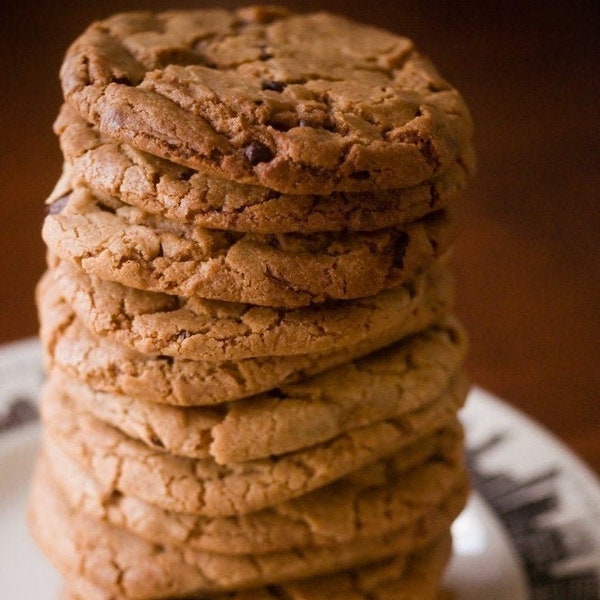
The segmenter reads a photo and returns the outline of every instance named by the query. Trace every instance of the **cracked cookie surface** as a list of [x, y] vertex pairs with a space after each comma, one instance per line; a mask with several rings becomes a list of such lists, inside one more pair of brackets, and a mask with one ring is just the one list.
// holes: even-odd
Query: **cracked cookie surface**
[[219, 464], [241, 462], [285, 454], [329, 440], [352, 429], [382, 420], [396, 418], [425, 406], [439, 397], [457, 375], [465, 356], [467, 344], [464, 333], [458, 324], [447, 321], [397, 344], [294, 384], [285, 385], [260, 395], [215, 407], [181, 408], [147, 402], [143, 396], [138, 398], [95, 391], [57, 370], [51, 370], [46, 386], [46, 394], [65, 395], [78, 407], [150, 446], [180, 456], [202, 459], [212, 457]]
[[153, 543], [186, 546], [193, 549], [230, 554], [267, 553], [307, 546], [329, 546], [359, 538], [369, 537], [404, 527], [434, 509], [450, 495], [468, 489], [468, 477], [464, 465], [461, 431], [449, 429], [432, 437], [426, 442], [403, 449], [388, 459], [377, 461], [335, 482], [305, 495], [247, 515], [210, 518], [197, 515], [167, 511], [134, 497], [115, 492], [94, 479], [94, 474], [84, 470], [55, 444], [46, 444], [43, 451], [45, 462], [71, 505], [79, 511], [127, 530]]
[[448, 252], [454, 240], [453, 219], [443, 210], [401, 227], [368, 232], [339, 232], [264, 234], [229, 232], [196, 227], [165, 220], [111, 198], [100, 198], [82, 183], [70, 186], [60, 200], [60, 210], [52, 210], [52, 203], [42, 228], [42, 236], [47, 246], [55, 255], [76, 265], [92, 275], [142, 290], [275, 307], [299, 307], [331, 300], [367, 297], [410, 280]]
[[50, 275], [58, 285], [64, 298], [84, 324], [97, 335], [109, 337], [142, 353], [215, 362], [265, 356], [282, 356], [342, 350], [378, 336], [388, 336], [395, 331], [398, 339], [416, 332], [427, 322], [432, 323], [448, 311], [453, 302], [454, 288], [453, 277], [445, 268], [437, 266], [412, 282], [384, 291], [373, 297], [350, 301], [338, 302], [297, 309], [280, 309], [207, 300], [196, 297], [186, 298], [139, 290], [91, 276], [69, 263], [50, 256], [51, 270]]
[[60, 74], [64, 102], [54, 126], [64, 154], [63, 174], [47, 202], [43, 230], [48, 268], [37, 289], [46, 374], [39, 404], [44, 436], [29, 502], [29, 521], [35, 540], [66, 579], [65, 600], [148, 600], [207, 597], [222, 600], [432, 600], [451, 549], [449, 530], [470, 493], [459, 414], [470, 385], [463, 368], [468, 341], [453, 315], [454, 281], [446, 266], [454, 243], [454, 206], [474, 168], [471, 116], [461, 97], [407, 38], [326, 12], [295, 14], [283, 7], [262, 7], [122, 13], [92, 24], [67, 50]]
[[[49, 554], [57, 568], [66, 574], [86, 578], [106, 589], [142, 600], [205, 592], [225, 591], [239, 588], [283, 582], [346, 569], [393, 556], [423, 549], [445, 534], [451, 522], [464, 504], [464, 493], [456, 498], [452, 497], [407, 527], [381, 535], [331, 547], [308, 547], [296, 550], [254, 555], [225, 555], [190, 549], [184, 546], [154, 545], [126, 531], [78, 512], [68, 505], [53, 479], [39, 469], [37, 473], [29, 508], [29, 516], [36, 539]], [[74, 548], [81, 559], [74, 561]]]
[[415, 48], [409, 39], [325, 12], [294, 15], [283, 8], [256, 8], [217, 10], [125, 13], [93, 24], [69, 47], [60, 72], [64, 98], [89, 122], [107, 136], [177, 163], [243, 183], [259, 184], [282, 192], [327, 194], [335, 190], [368, 190], [407, 187], [427, 180], [447, 169], [470, 143], [472, 126], [469, 113], [460, 95]]
[[[444, 536], [428, 548], [409, 555], [403, 554], [371, 564], [329, 575], [255, 589], [210, 596], [212, 600], [306, 600], [321, 600], [325, 597], [329, 600], [442, 600], [437, 596], [439, 580], [451, 554], [451, 536]], [[70, 577], [61, 596], [61, 600], [132, 600], [126, 596], [108, 591], [83, 578]]]
[[313, 194], [285, 194], [260, 186], [246, 185], [211, 176], [165, 160], [103, 136], [86, 122], [69, 105], [64, 105], [54, 125], [66, 162], [65, 169], [83, 178], [92, 189], [167, 219], [192, 225], [223, 230], [265, 233], [335, 231], [345, 230], [368, 231], [393, 227], [419, 219], [427, 214], [454, 204], [474, 170], [474, 159], [468, 152], [446, 171], [432, 180], [409, 188], [360, 192], [334, 192], [326, 196]]
[[173, 456], [129, 437], [111, 426], [80, 410], [65, 397], [43, 394], [41, 405], [45, 440], [57, 444], [86, 470], [93, 470], [98, 481], [116, 490], [173, 511], [218, 516], [249, 513], [304, 494], [338, 479], [361, 467], [397, 452], [447, 427], [455, 427], [457, 411], [465, 400], [468, 384], [460, 378], [432, 404], [395, 419], [384, 420], [349, 431], [331, 440], [278, 457], [221, 465], [210, 459], [193, 459]]
[[[451, 554], [451, 539], [449, 535], [442, 537], [427, 548], [414, 553], [398, 555], [378, 562], [332, 574], [278, 585], [211, 596], [212, 600], [307, 600], [321, 600], [325, 597], [329, 600], [442, 600], [437, 596], [439, 580]], [[61, 600], [132, 600], [126, 596], [108, 591], [81, 577], [70, 576], [61, 596]]]
[[[109, 338], [96, 335], [87, 329], [64, 300], [51, 276], [45, 275], [39, 283], [36, 294], [40, 324], [40, 336], [44, 352], [44, 363], [46, 370], [58, 370], [84, 384], [94, 391], [142, 398], [147, 402], [177, 406], [207, 406], [236, 400], [261, 393], [317, 374], [378, 350], [395, 342], [406, 333], [406, 328], [384, 335], [376, 331], [358, 344], [351, 344], [336, 351], [284, 356], [267, 356], [225, 361], [190, 360], [158, 355], [145, 355]], [[413, 330], [418, 332], [445, 318], [445, 312], [431, 312], [419, 311], [414, 314]]]

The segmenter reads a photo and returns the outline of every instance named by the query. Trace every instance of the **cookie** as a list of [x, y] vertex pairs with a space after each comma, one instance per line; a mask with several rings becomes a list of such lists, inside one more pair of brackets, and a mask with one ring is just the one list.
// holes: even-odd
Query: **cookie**
[[432, 213], [420, 220], [400, 227], [370, 232], [336, 232], [272, 234], [241, 233], [212, 230], [168, 221], [107, 197], [100, 198], [79, 182], [60, 201], [60, 210], [50, 210], [44, 221], [41, 235], [49, 249], [59, 257], [78, 266], [89, 274], [139, 289], [188, 297], [196, 295], [204, 298], [261, 305], [293, 308], [330, 300], [366, 297], [408, 281], [450, 250], [454, 238], [451, 218], [443, 210]]
[[121, 14], [91, 25], [68, 49], [60, 74], [64, 98], [87, 121], [96, 126], [103, 135], [180, 164], [229, 180], [263, 186], [291, 194], [328, 194], [334, 190], [353, 191], [408, 187], [426, 181], [449, 168], [469, 144], [472, 132], [471, 118], [459, 93], [442, 79], [429, 60], [418, 53], [410, 39], [324, 12], [295, 15], [282, 8], [257, 7], [232, 11], [218, 10], [174, 11], [157, 14], [142, 12]]
[[431, 443], [405, 449], [388, 459], [376, 462], [331, 484], [300, 497], [247, 515], [213, 518], [164, 510], [133, 497], [114, 492], [110, 487], [105, 488], [55, 445], [45, 445], [44, 469], [50, 469], [70, 505], [79, 511], [127, 530], [155, 544], [185, 545], [189, 548], [227, 554], [269, 553], [308, 546], [329, 546], [365, 537], [371, 537], [404, 527], [431, 511], [451, 495], [462, 493], [469, 488], [462, 455], [460, 432], [450, 430], [433, 437]]
[[52, 276], [59, 286], [63, 296], [89, 330], [101, 336], [107, 336], [144, 354], [161, 355], [194, 360], [222, 361], [264, 356], [284, 356], [317, 352], [332, 352], [396, 331], [398, 338], [415, 333], [429, 314], [432, 322], [447, 311], [453, 300], [453, 277], [447, 270], [437, 267], [413, 281], [369, 298], [289, 310], [205, 300], [197, 297], [186, 298], [138, 290], [89, 275], [65, 261], [55, 260], [51, 256]]
[[456, 412], [463, 403], [468, 389], [466, 381], [459, 379], [453, 386], [432, 404], [396, 419], [384, 420], [349, 431], [333, 439], [314, 446], [279, 456], [219, 466], [214, 460], [177, 457], [133, 439], [89, 414], [78, 410], [75, 405], [63, 396], [42, 395], [41, 407], [46, 443], [57, 444], [87, 471], [92, 471], [100, 483], [124, 494], [130, 495], [168, 510], [213, 516], [228, 516], [256, 511], [302, 495], [338, 479], [366, 465], [391, 455], [448, 427], [456, 427]]
[[383, 535], [334, 546], [310, 547], [285, 552], [251, 555], [227, 555], [191, 550], [185, 546], [154, 545], [128, 532], [83, 514], [71, 508], [52, 479], [40, 469], [35, 476], [28, 511], [32, 532], [39, 546], [49, 557], [57, 569], [67, 577], [71, 574], [89, 580], [107, 590], [141, 600], [223, 591], [288, 581], [342, 570], [384, 559], [399, 554], [417, 551], [445, 535], [464, 504], [464, 498], [450, 499], [422, 518], [404, 528]]
[[54, 125], [66, 162], [67, 179], [82, 177], [93, 190], [167, 219], [195, 226], [232, 231], [267, 233], [337, 231], [370, 231], [398, 226], [418, 219], [429, 213], [453, 204], [464, 189], [469, 175], [473, 173], [473, 157], [468, 153], [434, 179], [409, 188], [358, 192], [335, 192], [327, 196], [283, 194], [262, 186], [246, 185], [207, 175], [146, 153], [102, 135], [79, 116], [73, 108], [64, 104]]
[[[445, 535], [429, 547], [414, 553], [398, 555], [375, 563], [329, 575], [254, 589], [209, 596], [211, 600], [308, 600], [399, 600], [442, 600], [437, 595], [439, 583], [444, 569], [450, 557], [452, 547], [450, 535]], [[70, 577], [63, 590], [60, 600], [130, 600], [125, 596], [105, 590], [82, 578]], [[210, 600], [207, 596], [202, 597], [195, 595], [193, 600]]]
[[386, 419], [398, 418], [405, 414], [420, 409], [438, 398], [458, 373], [466, 353], [466, 341], [463, 331], [455, 324], [449, 322], [429, 329], [404, 341], [352, 362], [346, 363], [326, 372], [254, 397], [215, 407], [187, 408], [174, 407], [147, 402], [143, 396], [137, 398], [95, 391], [57, 370], [52, 370], [44, 394], [65, 395], [78, 407], [152, 447], [177, 455], [203, 459], [211, 457], [220, 464], [248, 461], [287, 453], [332, 439], [352, 429]]
[[[285, 356], [268, 356], [221, 362], [194, 361], [163, 356], [144, 355], [106, 337], [97, 336], [84, 327], [69, 305], [65, 303], [56, 284], [50, 275], [45, 275], [39, 283], [36, 296], [40, 323], [40, 335], [44, 351], [45, 370], [58, 370], [83, 383], [95, 391], [141, 398], [146, 401], [179, 406], [203, 406], [236, 400], [263, 392], [313, 375], [368, 354], [393, 343], [405, 332], [401, 331], [369, 337], [360, 343], [332, 352]], [[431, 319], [437, 315], [418, 310], [413, 316], [413, 329], [420, 331], [431, 325]], [[438, 322], [446, 318], [439, 314]], [[460, 344], [463, 339], [459, 336], [456, 341]]]

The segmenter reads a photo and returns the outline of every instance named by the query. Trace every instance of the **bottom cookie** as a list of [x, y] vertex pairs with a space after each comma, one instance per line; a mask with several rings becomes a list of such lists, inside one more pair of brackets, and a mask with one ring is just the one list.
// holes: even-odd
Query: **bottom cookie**
[[[438, 598], [439, 584], [442, 575], [451, 553], [451, 540], [449, 535], [445, 535], [428, 548], [412, 555], [399, 555], [374, 564], [322, 577], [306, 579], [282, 585], [271, 586], [219, 595], [206, 595], [178, 596], [189, 600], [386, 600], [433, 600]], [[127, 600], [127, 596], [117, 595], [100, 588], [84, 578], [73, 578], [66, 582], [61, 600]]]
[[449, 531], [451, 523], [465, 504], [465, 492], [454, 495], [429, 514], [407, 527], [379, 536], [329, 548], [306, 548], [264, 555], [227, 556], [215, 553], [194, 551], [184, 546], [173, 547], [148, 543], [127, 531], [88, 517], [71, 508], [46, 470], [37, 468], [33, 483], [29, 509], [29, 522], [34, 539], [59, 571], [67, 578], [83, 578], [117, 596], [134, 600], [153, 600], [180, 596], [217, 594], [264, 585], [278, 584], [368, 564], [401, 554], [408, 554], [426, 547]]

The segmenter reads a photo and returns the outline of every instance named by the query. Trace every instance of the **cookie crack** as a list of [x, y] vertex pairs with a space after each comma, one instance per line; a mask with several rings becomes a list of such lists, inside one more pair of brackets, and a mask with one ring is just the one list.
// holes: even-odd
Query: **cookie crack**
[[429, 138], [421, 135], [417, 130], [411, 129], [399, 134], [394, 140], [413, 145], [419, 152], [428, 165], [431, 167], [434, 173], [438, 172], [442, 164], [437, 152], [433, 141]]
[[280, 585], [267, 585], [265, 588], [268, 594], [275, 600], [296, 600], [295, 596], [287, 590], [284, 586]]

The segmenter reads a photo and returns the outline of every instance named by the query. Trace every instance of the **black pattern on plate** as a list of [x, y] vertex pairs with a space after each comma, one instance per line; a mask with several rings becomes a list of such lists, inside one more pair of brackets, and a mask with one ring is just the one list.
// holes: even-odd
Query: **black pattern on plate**
[[0, 434], [18, 427], [24, 424], [38, 419], [38, 410], [35, 401], [29, 398], [20, 396], [16, 396], [9, 402], [7, 410], [0, 417]]
[[509, 439], [509, 434], [497, 433], [480, 445], [469, 449], [468, 456], [474, 485], [506, 528], [520, 557], [531, 588], [530, 600], [599, 600], [600, 581], [597, 571], [588, 567], [578, 567], [576, 559], [591, 555], [594, 551], [594, 541], [590, 534], [592, 524], [582, 519], [555, 525], [547, 517], [560, 508], [561, 498], [558, 482], [562, 474], [559, 468], [547, 469], [525, 480], [520, 480], [507, 471], [486, 471], [481, 464], [482, 457], [488, 452]]

